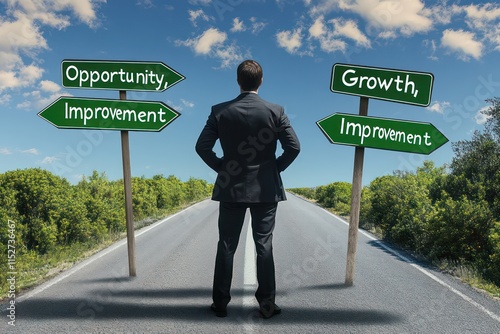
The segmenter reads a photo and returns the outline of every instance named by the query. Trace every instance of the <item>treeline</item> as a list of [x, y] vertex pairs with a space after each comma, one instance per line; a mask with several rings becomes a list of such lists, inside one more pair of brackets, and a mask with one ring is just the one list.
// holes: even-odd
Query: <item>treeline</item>
[[[0, 265], [0, 286], [2, 290], [1, 297], [5, 294], [6, 281], [7, 265], [8, 244], [14, 230], [16, 268], [22, 285], [29, 285], [29, 282], [38, 279], [29, 273], [35, 271], [39, 265], [46, 266], [55, 256], [54, 265], [59, 261], [64, 261], [65, 254], [70, 256], [76, 252], [75, 256], [100, 243], [115, 239], [126, 230], [123, 181], [110, 181], [105, 175], [94, 171], [92, 175], [84, 178], [76, 185], [72, 185], [68, 181], [45, 170], [36, 168], [11, 171], [0, 174], [0, 221], [3, 226], [0, 230], [0, 253], [4, 255]], [[132, 177], [133, 213], [135, 222], [152, 221], [168, 214], [188, 204], [207, 197], [211, 194], [212, 185], [203, 180], [192, 178], [184, 182], [173, 176], [157, 175], [151, 178], [139, 177]], [[8, 229], [8, 221], [14, 224], [14, 229]], [[44, 274], [39, 272], [35, 276]]]
[[[378, 177], [363, 189], [361, 202], [360, 227], [374, 231], [390, 242], [437, 263], [449, 263], [472, 268], [488, 281], [500, 288], [500, 98], [488, 100], [492, 105], [485, 113], [488, 118], [484, 130], [475, 132], [470, 140], [460, 141], [452, 144], [455, 155], [449, 166], [437, 167], [431, 162], [427, 161], [414, 172], [396, 172], [392, 175]], [[349, 183], [337, 182], [315, 188], [289, 189], [296, 193], [315, 200], [321, 205], [332, 209], [340, 214], [349, 215], [351, 187]]]

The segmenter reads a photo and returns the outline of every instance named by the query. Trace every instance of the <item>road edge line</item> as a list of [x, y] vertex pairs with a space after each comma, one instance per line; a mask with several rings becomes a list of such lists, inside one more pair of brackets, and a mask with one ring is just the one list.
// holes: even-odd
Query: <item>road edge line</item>
[[[436, 282], [441, 285], [448, 289], [452, 292], [466, 301], [473, 306], [477, 308], [485, 313], [496, 321], [500, 322], [500, 316], [490, 310], [477, 302], [470, 297], [461, 292], [445, 282], [421, 266], [416, 263], [411, 259], [406, 257], [398, 252], [387, 245], [382, 241], [376, 238], [362, 229], [358, 229], [359, 232], [367, 237], [392, 254], [410, 265]], [[349, 223], [340, 217], [319, 206], [317, 206], [325, 212], [347, 225], [349, 225]]]
[[[18, 297], [16, 301], [21, 302], [27, 300], [69, 277], [90, 264], [114, 251], [120, 247], [126, 245], [126, 236], [122, 239], [95, 254], [50, 280], [42, 284], [30, 291]], [[165, 218], [139, 230], [134, 236], [137, 237], [166, 222], [180, 214], [207, 200], [203, 200], [203, 201], [195, 203]]]

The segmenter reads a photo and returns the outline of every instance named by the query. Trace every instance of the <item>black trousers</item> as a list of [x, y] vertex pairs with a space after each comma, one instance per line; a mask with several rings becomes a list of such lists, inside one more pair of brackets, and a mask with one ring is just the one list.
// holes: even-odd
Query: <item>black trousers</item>
[[218, 227], [219, 229], [219, 239], [217, 249], [213, 287], [213, 301], [218, 308], [225, 308], [231, 299], [230, 291], [233, 272], [233, 263], [234, 255], [238, 245], [240, 235], [244, 221], [246, 211], [249, 207], [251, 213], [253, 237], [255, 244], [257, 256], [257, 274], [258, 288], [255, 295], [258, 302], [270, 302], [274, 303], [276, 291], [275, 274], [272, 241], [277, 207], [277, 203], [236, 203], [220, 202]]

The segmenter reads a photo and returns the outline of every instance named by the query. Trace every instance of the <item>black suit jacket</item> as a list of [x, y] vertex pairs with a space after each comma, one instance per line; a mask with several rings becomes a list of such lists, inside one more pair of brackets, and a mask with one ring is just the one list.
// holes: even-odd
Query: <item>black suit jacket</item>
[[[243, 93], [233, 100], [213, 106], [207, 122], [200, 135], [196, 144], [196, 151], [206, 164], [218, 173], [213, 192], [212, 199], [217, 201], [254, 203], [275, 202], [286, 200], [286, 196], [280, 175], [296, 158], [300, 150], [300, 145], [297, 137], [282, 106], [265, 101], [256, 93]], [[223, 157], [218, 157], [212, 149], [219, 138], [223, 153]], [[281, 144], [283, 153], [276, 159], [276, 150], [278, 140]]]

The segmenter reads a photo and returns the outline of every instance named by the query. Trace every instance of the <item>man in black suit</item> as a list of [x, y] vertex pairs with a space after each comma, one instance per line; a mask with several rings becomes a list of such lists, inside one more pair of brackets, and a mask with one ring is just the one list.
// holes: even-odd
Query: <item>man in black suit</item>
[[[263, 78], [262, 68], [256, 61], [246, 60], [239, 65], [237, 71], [237, 81], [240, 88], [240, 95], [234, 99], [214, 106], [196, 144], [196, 151], [206, 164], [218, 173], [213, 192], [212, 199], [219, 202], [219, 239], [217, 249], [213, 287], [213, 303], [211, 307], [217, 316], [223, 317], [227, 315], [226, 307], [231, 298], [230, 293], [234, 254], [237, 247], [247, 208], [251, 211], [253, 237], [257, 254], [257, 272], [258, 288], [255, 294], [262, 314], [265, 318], [281, 313], [280, 309], [275, 303], [276, 284], [272, 245], [272, 241], [277, 203], [287, 199], [280, 175], [296, 158], [300, 150], [300, 145], [297, 137], [282, 106], [265, 101], [257, 94]], [[212, 148], [219, 139], [224, 157], [218, 157]], [[277, 159], [275, 154], [278, 140], [282, 146], [283, 152]]]

